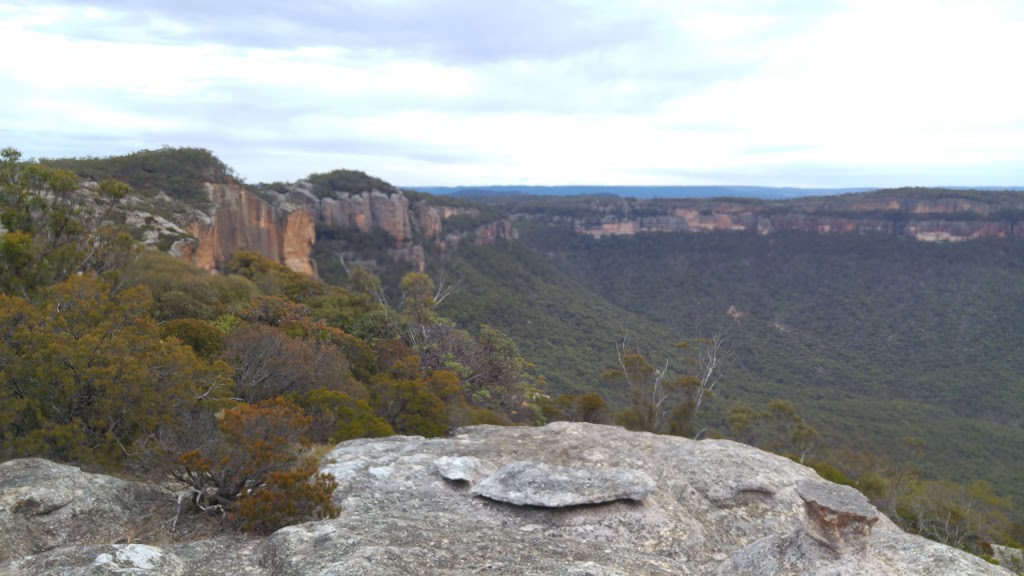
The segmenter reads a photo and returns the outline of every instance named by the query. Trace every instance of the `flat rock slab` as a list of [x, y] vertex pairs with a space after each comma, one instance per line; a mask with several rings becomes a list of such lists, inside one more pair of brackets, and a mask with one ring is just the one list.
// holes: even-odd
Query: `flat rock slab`
[[605, 503], [620, 500], [642, 501], [656, 489], [655, 482], [645, 473], [622, 468], [582, 468], [555, 466], [529, 460], [513, 462], [501, 468], [472, 489], [472, 493], [493, 500], [516, 505], [555, 508]]

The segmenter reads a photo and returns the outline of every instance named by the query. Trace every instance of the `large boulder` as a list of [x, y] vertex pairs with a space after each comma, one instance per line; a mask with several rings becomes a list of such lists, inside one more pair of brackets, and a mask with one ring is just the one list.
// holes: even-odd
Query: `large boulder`
[[225, 538], [160, 547], [117, 545], [63, 548], [0, 565], [0, 574], [157, 574], [161, 573], [289, 575], [324, 574], [381, 575], [387, 574], [634, 575], [819, 574], [984, 575], [1010, 573], [967, 554], [900, 531], [855, 491], [823, 481], [814, 471], [786, 459], [729, 441], [695, 441], [582, 423], [557, 423], [541, 428], [469, 427], [444, 440], [403, 437], [356, 440], [340, 444], [323, 459], [321, 468], [339, 480], [335, 500], [343, 512], [339, 518], [283, 528], [265, 539]]

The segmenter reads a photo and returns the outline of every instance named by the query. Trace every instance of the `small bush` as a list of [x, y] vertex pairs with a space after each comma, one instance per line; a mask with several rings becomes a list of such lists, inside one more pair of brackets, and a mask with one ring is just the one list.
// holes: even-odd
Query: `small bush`
[[277, 397], [255, 406], [243, 405], [223, 411], [219, 419], [217, 435], [201, 447], [181, 454], [175, 476], [187, 485], [191, 500], [199, 510], [225, 516], [247, 531], [266, 533], [291, 523], [336, 516], [338, 512], [329, 499], [337, 485], [332, 477], [318, 473], [315, 464], [302, 456], [307, 445], [304, 434], [311, 420], [298, 406]]
[[470, 418], [470, 425], [489, 425], [510, 426], [514, 424], [509, 418], [493, 410], [484, 408], [471, 409]]
[[240, 497], [234, 507], [234, 519], [245, 532], [268, 534], [286, 526], [306, 521], [337, 517], [340, 511], [332, 504], [331, 497], [338, 484], [332, 475], [318, 472], [314, 463], [310, 462], [300, 468], [270, 473], [264, 485]]

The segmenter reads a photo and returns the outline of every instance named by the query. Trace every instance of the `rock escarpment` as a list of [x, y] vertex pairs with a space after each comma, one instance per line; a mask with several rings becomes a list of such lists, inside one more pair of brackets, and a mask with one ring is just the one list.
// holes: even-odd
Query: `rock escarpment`
[[[262, 540], [231, 537], [163, 546], [62, 542], [58, 547], [0, 564], [0, 574], [245, 574], [270, 575], [345, 574], [659, 575], [816, 574], [990, 575], [1010, 573], [967, 554], [902, 532], [853, 491], [824, 481], [811, 470], [786, 459], [729, 441], [694, 441], [589, 424], [557, 423], [541, 428], [470, 427], [445, 440], [404, 437], [356, 440], [340, 444], [323, 459], [321, 468], [339, 480], [335, 500], [342, 510], [340, 518], [287, 527]], [[518, 505], [488, 494], [493, 483], [504, 485], [497, 495], [526, 490], [542, 496]], [[6, 482], [0, 490], [20, 489]], [[526, 481], [509, 483], [510, 474]]]
[[595, 237], [614, 235], [631, 235], [643, 232], [684, 233], [711, 231], [743, 231], [766, 235], [782, 231], [796, 231], [820, 233], [875, 233], [910, 237], [923, 241], [958, 241], [985, 238], [1024, 239], [1024, 227], [1018, 224], [1024, 209], [1024, 194], [1002, 193], [988, 201], [957, 197], [957, 191], [897, 191], [778, 201], [738, 201], [707, 199], [632, 200], [588, 207], [591, 216], [574, 221], [577, 232]]
[[[358, 192], [316, 190], [308, 181], [302, 180], [282, 188], [263, 188], [258, 195], [236, 183], [204, 185], [210, 203], [201, 209], [193, 207], [163, 228], [165, 234], [180, 237], [171, 247], [171, 252], [205, 270], [217, 270], [238, 250], [255, 251], [298, 272], [316, 276], [316, 266], [312, 257], [317, 225], [340, 229], [350, 228], [366, 234], [380, 229], [392, 239], [393, 245], [389, 252], [392, 258], [406, 261], [422, 269], [424, 264], [423, 242], [456, 245], [465, 234], [449, 234], [442, 237], [442, 223], [450, 217], [470, 213], [472, 209], [431, 204], [427, 199], [411, 200], [400, 190], [390, 187], [385, 190], [372, 189]], [[497, 239], [515, 239], [519, 234], [507, 219], [479, 226], [475, 231], [477, 243], [492, 243]], [[160, 238], [154, 237], [150, 243], [157, 244]]]
[[191, 238], [181, 239], [171, 247], [172, 253], [189, 260], [201, 269], [214, 270], [222, 266], [234, 252], [241, 250], [255, 251], [270, 259], [281, 263], [298, 272], [315, 276], [315, 265], [311, 257], [315, 236], [315, 215], [303, 207], [285, 203], [273, 205], [237, 184], [204, 184], [211, 206], [208, 213], [193, 209], [181, 218], [181, 224]]

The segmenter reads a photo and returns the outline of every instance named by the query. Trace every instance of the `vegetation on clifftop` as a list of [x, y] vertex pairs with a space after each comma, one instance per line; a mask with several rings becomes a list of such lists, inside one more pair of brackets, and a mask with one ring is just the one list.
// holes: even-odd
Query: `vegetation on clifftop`
[[158, 150], [143, 150], [122, 156], [98, 157], [39, 159], [40, 164], [70, 171], [86, 179], [97, 181], [112, 179], [127, 183], [137, 194], [153, 195], [162, 192], [177, 200], [188, 203], [202, 205], [208, 202], [203, 187], [203, 183], [226, 183], [236, 179], [234, 172], [207, 149], [165, 147]]

